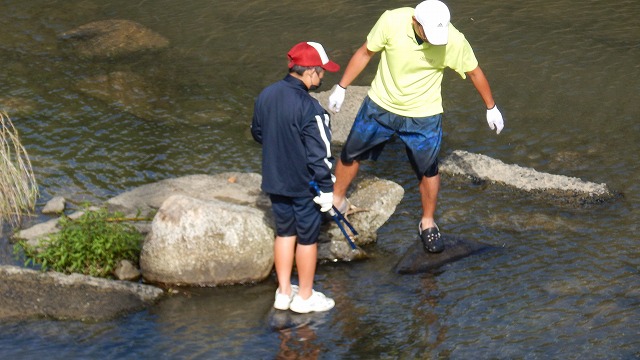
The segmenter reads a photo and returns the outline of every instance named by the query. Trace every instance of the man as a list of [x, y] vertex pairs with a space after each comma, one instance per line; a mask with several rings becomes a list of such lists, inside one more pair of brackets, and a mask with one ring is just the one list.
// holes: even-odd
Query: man
[[459, 73], [462, 78], [469, 77], [487, 107], [487, 121], [491, 129], [496, 129], [499, 135], [504, 125], [503, 118], [494, 101], [489, 84], [483, 73], [467, 40], [450, 22], [449, 7], [437, 0], [426, 0], [417, 5], [415, 9], [409, 7], [386, 11], [379, 19], [368, 35], [365, 43], [354, 53], [342, 77], [329, 98], [329, 109], [338, 112], [345, 97], [346, 89], [358, 76], [377, 52], [381, 53], [380, 63], [370, 89], [357, 115], [336, 167], [336, 182], [334, 188], [334, 205], [343, 212], [347, 210], [346, 190], [357, 174], [360, 161], [367, 159], [376, 160], [385, 144], [395, 134], [404, 142], [409, 160], [418, 178], [422, 207], [422, 216], [417, 230], [427, 252], [440, 252], [444, 250], [444, 244], [434, 218], [440, 182], [438, 170], [438, 157], [442, 135], [442, 112], [441, 84], [444, 69], [448, 67]]
[[[331, 137], [329, 115], [307, 91], [319, 88], [325, 71], [337, 72], [340, 66], [330, 60], [321, 44], [313, 42], [303, 42], [296, 45], [288, 52], [289, 72], [285, 78], [265, 88], [256, 99], [251, 129], [254, 139], [263, 145], [262, 174], [262, 190], [270, 196], [276, 224], [276, 235], [274, 247], [275, 268], [279, 285], [275, 295], [274, 308], [282, 310], [291, 310], [300, 313], [329, 310], [334, 307], [334, 300], [312, 289], [317, 260], [317, 242], [321, 221], [321, 213], [331, 209], [333, 201], [333, 180], [332, 175], [333, 159], [330, 149]], [[294, 258], [298, 273], [299, 286], [291, 285], [291, 276]], [[318, 196], [309, 184], [314, 180], [321, 190]], [[316, 207], [316, 203], [320, 205], [320, 210]]]

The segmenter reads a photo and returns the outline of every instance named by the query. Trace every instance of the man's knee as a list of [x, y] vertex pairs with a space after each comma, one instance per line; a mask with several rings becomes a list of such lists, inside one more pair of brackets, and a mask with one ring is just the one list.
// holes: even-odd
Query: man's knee
[[424, 176], [428, 178], [430, 178], [438, 175], [439, 174], [439, 170], [438, 161], [436, 158], [436, 161], [425, 171]]

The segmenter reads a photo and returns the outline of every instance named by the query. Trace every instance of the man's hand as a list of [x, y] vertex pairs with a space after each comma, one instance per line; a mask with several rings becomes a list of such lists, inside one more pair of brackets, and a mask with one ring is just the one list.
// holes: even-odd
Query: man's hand
[[321, 207], [320, 211], [325, 212], [326, 212], [332, 209], [333, 203], [333, 192], [330, 192], [324, 193], [320, 191], [318, 196], [317, 196], [312, 200]]
[[486, 115], [488, 124], [492, 130], [497, 129], [496, 133], [499, 134], [504, 127], [504, 121], [501, 113], [498, 109], [496, 105], [494, 105], [494, 107], [490, 109], [487, 110], [487, 114]]
[[330, 95], [329, 100], [329, 110], [336, 112], [339, 112], [345, 97], [345, 95], [346, 89], [337, 84], [332, 94]]

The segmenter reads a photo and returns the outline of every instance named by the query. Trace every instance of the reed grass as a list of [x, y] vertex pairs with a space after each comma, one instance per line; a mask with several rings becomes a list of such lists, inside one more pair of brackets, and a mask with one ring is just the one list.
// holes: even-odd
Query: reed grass
[[30, 160], [26, 151], [20, 141], [17, 130], [6, 112], [0, 111], [0, 224], [4, 221], [16, 225], [20, 223], [23, 216], [31, 214], [35, 208], [36, 201], [39, 194], [37, 185]]

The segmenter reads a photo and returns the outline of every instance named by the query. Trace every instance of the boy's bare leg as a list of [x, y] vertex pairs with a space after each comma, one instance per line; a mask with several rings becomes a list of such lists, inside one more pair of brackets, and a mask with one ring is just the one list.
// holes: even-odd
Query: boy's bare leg
[[286, 237], [276, 236], [274, 244], [274, 258], [275, 268], [279, 286], [279, 292], [287, 295], [291, 294], [291, 277], [293, 266], [294, 256], [297, 237], [295, 236], [288, 236]]
[[298, 244], [295, 254], [297, 271], [298, 271], [299, 286], [299, 290], [298, 294], [301, 298], [306, 299], [310, 297], [312, 292], [317, 261], [317, 244], [303, 245]]

